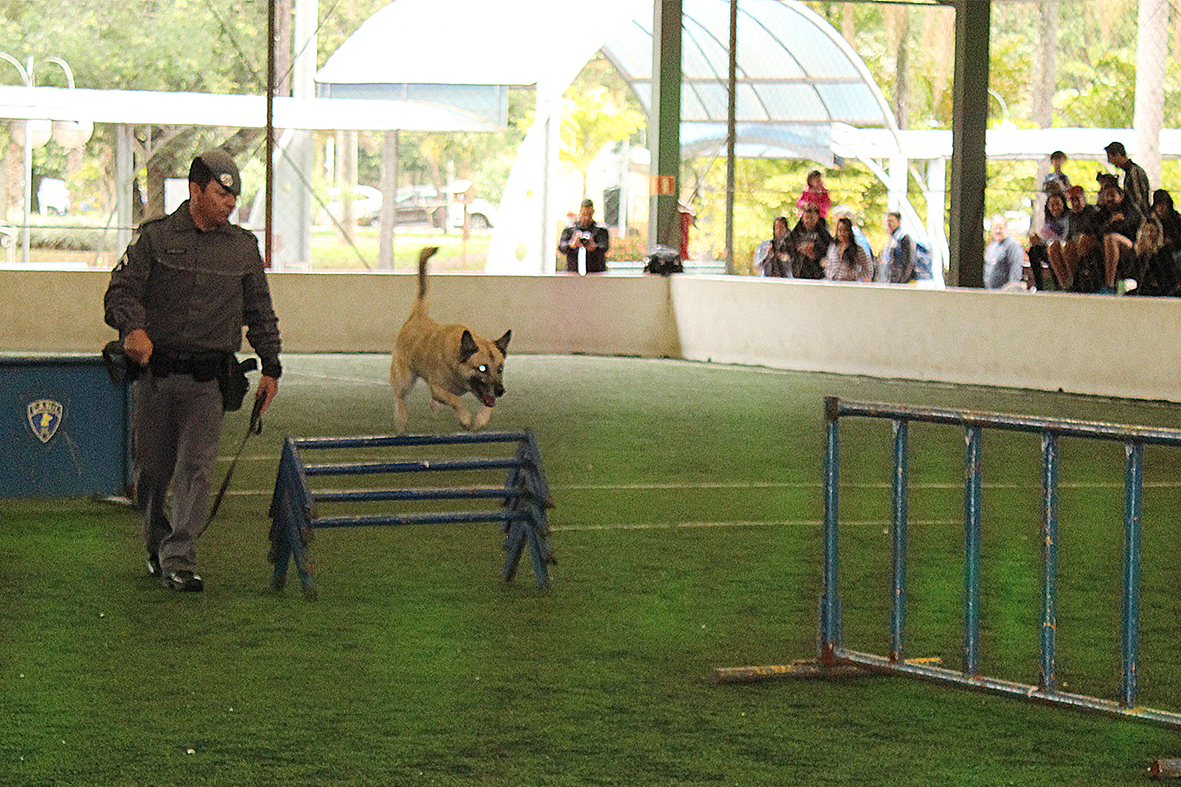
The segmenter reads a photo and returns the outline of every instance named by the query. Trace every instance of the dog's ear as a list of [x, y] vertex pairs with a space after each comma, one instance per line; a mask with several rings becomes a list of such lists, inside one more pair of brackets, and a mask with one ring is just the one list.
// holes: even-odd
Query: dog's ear
[[512, 331], [508, 330], [504, 335], [494, 342], [495, 346], [499, 349], [502, 355], [507, 355], [507, 348], [511, 339]]
[[474, 354], [478, 351], [478, 347], [472, 335], [469, 330], [465, 329], [461, 336], [459, 352], [459, 363], [465, 363]]

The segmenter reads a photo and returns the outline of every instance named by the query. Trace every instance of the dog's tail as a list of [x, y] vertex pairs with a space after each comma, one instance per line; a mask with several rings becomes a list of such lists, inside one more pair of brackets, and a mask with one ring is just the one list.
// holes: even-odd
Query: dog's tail
[[420, 251], [418, 269], [418, 300], [424, 300], [427, 290], [428, 262], [433, 255], [438, 251], [438, 247], [425, 247]]

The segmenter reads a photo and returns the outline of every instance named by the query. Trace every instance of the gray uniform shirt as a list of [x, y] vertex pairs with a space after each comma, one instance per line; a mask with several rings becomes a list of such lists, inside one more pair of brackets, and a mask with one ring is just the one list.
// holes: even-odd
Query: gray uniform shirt
[[104, 300], [106, 323], [124, 335], [135, 329], [145, 329], [155, 346], [175, 352], [195, 352], [211, 350], [235, 352], [241, 348], [243, 324], [247, 327], [246, 338], [263, 361], [263, 372], [277, 377], [281, 339], [256, 236], [236, 225], [224, 225], [208, 231], [198, 230], [189, 211], [187, 200], [173, 214], [144, 223], [113, 272]]

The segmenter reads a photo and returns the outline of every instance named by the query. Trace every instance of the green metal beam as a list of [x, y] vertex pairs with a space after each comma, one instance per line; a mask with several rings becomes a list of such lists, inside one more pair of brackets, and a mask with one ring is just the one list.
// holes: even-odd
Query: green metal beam
[[681, 161], [680, 139], [682, 65], [681, 37], [682, 33], [682, 0], [654, 0], [652, 107], [648, 123], [649, 148], [651, 153], [650, 182], [649, 245], [663, 244], [675, 248], [679, 247], [679, 218], [677, 210]]
[[952, 130], [953, 142], [950, 178], [950, 225], [949, 229], [950, 263], [947, 284], [953, 286], [983, 287], [983, 273], [985, 191], [987, 178], [985, 145], [988, 114], [989, 51], [991, 0], [955, 0], [955, 64]]

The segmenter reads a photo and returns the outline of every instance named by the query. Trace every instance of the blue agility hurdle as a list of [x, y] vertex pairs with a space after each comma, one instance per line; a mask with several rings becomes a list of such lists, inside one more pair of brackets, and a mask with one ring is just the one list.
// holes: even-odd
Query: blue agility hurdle
[[[1143, 447], [1148, 444], [1181, 446], [1181, 430], [878, 403], [845, 402], [831, 396], [825, 399], [827, 442], [824, 470], [823, 584], [818, 617], [818, 652], [815, 660], [780, 666], [723, 668], [714, 671], [717, 682], [742, 682], [782, 676], [827, 674], [855, 670], [920, 677], [1056, 705], [1109, 713], [1181, 729], [1181, 714], [1138, 706], [1136, 680], [1139, 657], [1139, 613]], [[1055, 676], [1057, 611], [1059, 439], [1064, 436], [1123, 442], [1126, 447], [1124, 510], [1124, 559], [1122, 577], [1121, 683], [1118, 701], [1060, 691]], [[1043, 568], [1041, 580], [1040, 660], [1037, 684], [1025, 684], [979, 675], [981, 490], [982, 434], [985, 428], [1040, 434], [1042, 448]], [[938, 659], [906, 658], [907, 485], [908, 425], [911, 421], [961, 426], [965, 432], [963, 649], [959, 671], [939, 666]], [[842, 417], [886, 418], [893, 422], [892, 527], [892, 602], [889, 656], [853, 651], [843, 646], [838, 575], [839, 424]]]
[[[554, 562], [545, 510], [554, 507], [535, 438], [530, 430], [517, 432], [461, 433], [456, 434], [302, 438], [285, 438], [271, 506], [270, 560], [273, 564], [271, 587], [277, 591], [285, 586], [289, 564], [295, 564], [305, 597], [317, 596], [308, 548], [315, 528], [396, 525], [501, 522], [505, 530], [503, 581], [513, 580], [521, 556], [528, 545], [538, 587], [546, 590], [550, 585], [547, 565]], [[490, 470], [507, 471], [503, 485], [388, 489], [311, 490], [309, 476], [349, 476], [379, 474], [434, 473]], [[416, 448], [516, 442], [515, 456], [458, 458], [420, 458], [305, 465], [301, 451], [330, 449]], [[317, 504], [322, 502], [399, 501], [407, 502], [433, 500], [501, 500], [500, 509], [341, 516], [319, 516]]]

